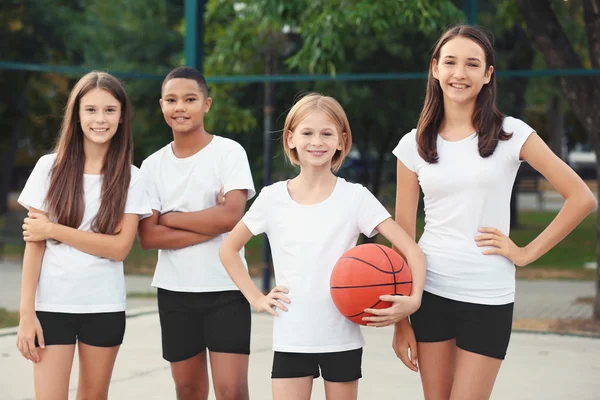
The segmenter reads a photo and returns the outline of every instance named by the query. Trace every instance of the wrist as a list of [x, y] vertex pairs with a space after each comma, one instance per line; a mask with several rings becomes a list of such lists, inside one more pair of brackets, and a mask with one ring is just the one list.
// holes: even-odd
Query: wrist
[[49, 222], [47, 223], [46, 234], [49, 240], [50, 239], [55, 239], [54, 234], [55, 236], [55, 229], [57, 225], [57, 224], [53, 222]]
[[21, 319], [29, 319], [37, 316], [34, 308], [28, 308], [26, 309], [22, 309], [19, 311], [19, 315]]

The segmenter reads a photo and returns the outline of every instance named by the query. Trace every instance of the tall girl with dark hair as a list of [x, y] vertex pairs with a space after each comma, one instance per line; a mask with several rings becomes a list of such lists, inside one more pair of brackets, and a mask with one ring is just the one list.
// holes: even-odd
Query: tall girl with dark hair
[[64, 399], [68, 397], [69, 381], [76, 343], [79, 355], [79, 378], [77, 398], [106, 399], [112, 370], [125, 330], [125, 286], [122, 262], [132, 246], [140, 217], [150, 215], [151, 211], [145, 197], [145, 182], [139, 170], [132, 165], [131, 105], [120, 81], [107, 73], [91, 72], [81, 78], [70, 93], [58, 141], [54, 153], [41, 157], [32, 172], [18, 200], [29, 212], [23, 226], [26, 245], [24, 254], [19, 328], [17, 346], [24, 357], [34, 362], [34, 383], [36, 399]]
[[[554, 154], [530, 126], [521, 120], [503, 115], [496, 107], [496, 89], [494, 53], [490, 39], [478, 28], [462, 25], [447, 30], [437, 42], [431, 59], [425, 102], [417, 127], [402, 138], [393, 152], [397, 159], [396, 221], [414, 238], [420, 185], [424, 194], [425, 228], [419, 242], [427, 260], [426, 282], [420, 309], [409, 318], [396, 323], [393, 345], [395, 352], [408, 368], [420, 372], [425, 399], [488, 399], [510, 340], [515, 288], [515, 265], [524, 266], [536, 260], [557, 244], [596, 207], [596, 201], [588, 187], [571, 169]], [[511, 190], [521, 161], [526, 161], [543, 175], [567, 201], [552, 222], [541, 234], [525, 247], [517, 247], [509, 237]]]

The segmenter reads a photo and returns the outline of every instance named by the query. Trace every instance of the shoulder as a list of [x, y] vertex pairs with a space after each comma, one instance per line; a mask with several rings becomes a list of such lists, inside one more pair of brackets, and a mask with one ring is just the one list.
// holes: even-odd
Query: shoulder
[[522, 120], [510, 116], [506, 116], [503, 121], [503, 125], [502, 127], [504, 132], [515, 135], [519, 136], [524, 135], [528, 135], [535, 131], [535, 130]]
[[137, 182], [139, 180], [144, 178], [144, 176], [143, 172], [139, 168], [134, 165], [132, 165], [130, 166], [131, 174], [131, 183]]
[[220, 136], [214, 135], [214, 140], [217, 147], [228, 153], [232, 152], [232, 151], [237, 153], [241, 152], [245, 152], [243, 146], [235, 140]]
[[348, 182], [343, 178], [338, 178], [338, 184], [341, 192], [345, 193], [345, 197], [351, 196], [353, 198], [361, 198], [365, 195], [370, 193], [366, 187], [359, 183]]
[[47, 175], [51, 171], [54, 164], [56, 160], [57, 156], [55, 153], [51, 153], [40, 157], [35, 165], [34, 169], [35, 169], [37, 174], [42, 174], [46, 173]]
[[283, 193], [284, 190], [287, 190], [287, 182], [289, 181], [285, 180], [287, 181], [279, 181], [274, 183], [270, 185], [265, 186], [261, 189], [260, 194], [270, 196], [275, 196], [279, 194]]
[[46, 167], [49, 169], [52, 167], [57, 157], [56, 153], [50, 153], [40, 157], [36, 165], [37, 166], [38, 165], [41, 167]]
[[149, 167], [152, 167], [159, 163], [164, 153], [170, 149], [171, 143], [167, 144], [167, 145], [156, 151], [149, 156], [143, 161], [141, 166], [142, 170]]
[[416, 148], [417, 144], [417, 131], [416, 129], [412, 129], [411, 131], [402, 136], [395, 150], [402, 148]]

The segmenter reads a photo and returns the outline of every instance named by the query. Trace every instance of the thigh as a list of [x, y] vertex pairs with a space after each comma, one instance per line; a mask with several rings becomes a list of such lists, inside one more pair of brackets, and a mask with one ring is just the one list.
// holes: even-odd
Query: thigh
[[198, 297], [201, 293], [187, 293], [170, 291], [159, 288], [157, 294], [163, 353], [163, 358], [168, 361], [173, 363], [183, 361], [204, 352], [206, 345], [204, 334], [204, 315], [198, 310], [193, 307]]
[[273, 400], [310, 400], [312, 391], [313, 381], [313, 377], [304, 377], [300, 378], [292, 378], [272, 379], [272, 388]]
[[43, 349], [38, 349], [40, 356], [40, 361], [37, 363], [33, 363], [34, 377], [34, 386], [36, 399], [41, 400], [63, 400], [68, 398], [69, 387], [69, 383], [75, 348], [75, 344], [69, 345], [48, 345]]
[[178, 399], [186, 399], [190, 398], [197, 399], [204, 399], [208, 398], [209, 388], [209, 382], [208, 377], [206, 352], [204, 351], [199, 354], [179, 362], [170, 362], [171, 370], [173, 379], [175, 383], [176, 391]]
[[[37, 311], [36, 314], [42, 328], [45, 344], [46, 346], [53, 345], [75, 345], [77, 340], [77, 331], [78, 327], [77, 314], [50, 312]], [[35, 342], [37, 348], [39, 345], [37, 336]]]
[[487, 400], [490, 398], [495, 381], [502, 362], [502, 360], [466, 351], [459, 348], [457, 349], [456, 364], [456, 370], [452, 387], [451, 400]]
[[87, 344], [81, 341], [78, 346], [79, 360], [79, 381], [77, 395], [77, 399], [107, 399], [111, 377], [118, 351], [120, 346], [118, 345], [111, 347], [101, 347]]
[[455, 301], [432, 294], [428, 292], [424, 292], [422, 298], [421, 306], [415, 313], [410, 316], [410, 321], [415, 334], [416, 341], [430, 343], [447, 341], [456, 338]]
[[320, 377], [319, 370], [318, 354], [304, 353], [297, 353], [279, 352], [274, 352], [273, 363], [271, 378], [276, 379], [300, 378], [307, 377], [316, 378]]
[[83, 314], [79, 315], [80, 321], [78, 333], [78, 341], [90, 346], [112, 348], [122, 344], [126, 326], [126, 316], [124, 311], [120, 312], [98, 313]]
[[512, 329], [513, 303], [502, 305], [485, 305], [469, 303], [459, 303], [457, 306], [457, 327], [456, 344], [458, 348], [474, 353], [502, 360], [505, 356], [509, 343]]
[[417, 342], [418, 356], [418, 364], [425, 400], [436, 400], [449, 399], [451, 393], [454, 376], [456, 351], [455, 339], [451, 339], [443, 342]]
[[244, 354], [220, 353], [211, 351], [209, 354], [210, 358], [210, 365], [216, 399], [226, 399], [230, 398], [243, 400], [249, 398], [248, 385], [248, 368], [249, 356]]
[[361, 369], [363, 348], [340, 352], [324, 353], [319, 354], [319, 364], [321, 371], [324, 380], [330, 382], [337, 382], [342, 383], [356, 381], [362, 377], [362, 373]]
[[356, 400], [358, 397], [358, 379], [353, 381], [345, 382], [336, 382], [326, 381], [324, 382], [326, 399], [329, 400]]
[[240, 291], [222, 291], [224, 292], [206, 293], [206, 305], [207, 309], [204, 321], [204, 336], [206, 341], [206, 345], [210, 352], [241, 354], [246, 355], [250, 355], [251, 314], [250, 305]]

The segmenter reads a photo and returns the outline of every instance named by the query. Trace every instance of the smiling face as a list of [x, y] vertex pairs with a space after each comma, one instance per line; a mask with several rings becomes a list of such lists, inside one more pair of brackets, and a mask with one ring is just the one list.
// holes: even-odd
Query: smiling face
[[164, 83], [160, 105], [166, 122], [172, 129], [174, 133], [185, 133], [194, 132], [203, 128], [204, 118], [205, 113], [209, 111], [212, 101], [210, 97], [206, 98], [196, 81], [192, 79], [178, 78], [173, 78]]
[[332, 160], [337, 151], [343, 149], [341, 138], [342, 133], [340, 132], [335, 124], [327, 114], [321, 111], [314, 111], [307, 115], [287, 137], [287, 144], [289, 148], [295, 150], [301, 167], [311, 167], [331, 169]]
[[432, 69], [433, 77], [437, 79], [444, 95], [444, 100], [459, 103], [470, 103], [475, 102], [479, 93], [484, 85], [490, 82], [491, 76], [494, 70], [493, 66], [486, 68], [486, 59], [484, 51], [480, 45], [474, 41], [465, 37], [457, 36], [444, 44], [440, 50], [439, 59], [434, 59], [432, 63]]
[[110, 93], [105, 89], [94, 88], [81, 97], [79, 105], [79, 120], [84, 136], [84, 143], [104, 146], [108, 145], [115, 134], [121, 122], [121, 103]]

